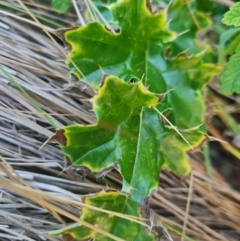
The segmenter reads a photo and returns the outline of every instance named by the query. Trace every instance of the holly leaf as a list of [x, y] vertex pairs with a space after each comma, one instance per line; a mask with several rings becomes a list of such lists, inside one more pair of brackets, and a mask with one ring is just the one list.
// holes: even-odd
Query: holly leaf
[[[71, 51], [66, 61], [72, 73], [95, 89], [99, 88], [100, 83], [103, 73], [116, 76], [123, 79], [127, 82], [132, 79], [140, 80], [143, 76], [147, 74], [147, 67], [148, 51], [151, 45], [160, 45], [175, 38], [175, 34], [167, 29], [167, 16], [166, 11], [162, 11], [153, 15], [148, 9], [146, 0], [136, 1], [126, 0], [122, 0], [109, 6], [115, 22], [119, 28], [111, 31], [101, 24], [96, 22], [77, 28], [65, 31], [64, 37], [67, 44], [71, 46]], [[164, 50], [161, 47], [159, 55]]]
[[[129, 84], [113, 76], [108, 76], [104, 80], [101, 88], [93, 100], [93, 109], [98, 119], [97, 123], [92, 125], [78, 125], [68, 126], [56, 133], [50, 141], [57, 140], [62, 143], [62, 150], [74, 166], [79, 166], [84, 167], [95, 173], [102, 172], [114, 166], [118, 168], [123, 178], [123, 191], [131, 193], [131, 199], [136, 202], [141, 203], [143, 199], [152, 191], [158, 187], [159, 173], [162, 167], [166, 167], [180, 175], [185, 175], [189, 173], [190, 167], [184, 152], [190, 147], [188, 145], [175, 130], [162, 124], [158, 111], [151, 109], [159, 104], [157, 95], [148, 91], [141, 82]], [[196, 131], [182, 133], [191, 145], [196, 146], [202, 140], [203, 136], [200, 132]]]
[[223, 19], [222, 22], [227, 25], [229, 26], [233, 26], [237, 27], [240, 26], [240, 3], [237, 3], [233, 5], [230, 9], [230, 11], [229, 11], [225, 14]]
[[[126, 194], [121, 194], [117, 192], [102, 192], [96, 195], [85, 198], [84, 203], [104, 209], [138, 217], [148, 218], [150, 217], [140, 216], [144, 198], [148, 196], [158, 186], [159, 174], [161, 168], [165, 167], [182, 175], [187, 174], [190, 170], [190, 166], [184, 152], [190, 148], [185, 141], [172, 129], [168, 126], [164, 126], [158, 113], [153, 107], [159, 105], [159, 96], [148, 91], [145, 87], [142, 82], [132, 83], [127, 83], [113, 76], [104, 77], [104, 79], [98, 93], [93, 99], [93, 109], [98, 119], [97, 123], [93, 125], [75, 125], [66, 127], [55, 134], [50, 141], [60, 141], [63, 151], [73, 165], [84, 167], [93, 172], [103, 172], [113, 166], [118, 168], [123, 178], [123, 190]], [[82, 212], [81, 219], [127, 241], [135, 240], [140, 241], [144, 240], [151, 241], [155, 240], [154, 235], [159, 237], [158, 229], [153, 229], [154, 234], [150, 233], [145, 227], [140, 224], [111, 215], [83, 208]], [[78, 240], [82, 240], [91, 239], [101, 241], [106, 241], [110, 239], [84, 226], [74, 225], [58, 231], [51, 232], [52, 235], [69, 234]], [[182, 133], [187, 140], [193, 145], [197, 145], [204, 135], [197, 131], [193, 131], [188, 133]], [[131, 226], [131, 232], [125, 228]]]
[[[189, 56], [182, 54], [172, 59], [167, 55], [166, 43], [174, 39], [176, 34], [168, 30], [166, 10], [153, 14], [146, 0], [135, 1], [121, 0], [109, 6], [113, 17], [119, 28], [119, 33], [113, 33], [100, 23], [91, 23], [85, 26], [64, 31], [66, 41], [71, 50], [67, 62], [72, 73], [95, 89], [99, 89], [103, 72], [122, 78], [127, 83], [131, 81], [138, 81], [152, 93], [167, 93], [164, 100], [160, 105], [152, 104], [152, 106], [156, 106], [156, 110], [147, 109], [144, 103], [136, 109], [130, 106], [120, 105], [119, 103], [131, 103], [133, 85], [126, 84], [125, 93], [115, 104], [114, 93], [117, 94], [124, 84], [119, 79], [111, 77], [116, 87], [114, 91], [104, 83], [94, 101], [93, 107], [98, 119], [97, 124], [89, 126], [78, 125], [66, 127], [63, 134], [67, 141], [63, 148], [64, 153], [68, 156], [73, 165], [86, 167], [94, 172], [100, 172], [115, 165], [119, 167], [127, 192], [131, 189], [142, 190], [137, 198], [139, 201], [156, 188], [160, 169], [164, 166], [181, 175], [189, 173], [190, 167], [186, 160], [185, 153], [190, 147], [177, 132], [171, 126], [163, 124], [157, 111], [162, 113], [169, 112], [168, 118], [174, 126], [184, 129], [193, 128], [200, 125], [204, 120], [204, 105], [201, 90], [211, 76], [218, 72], [215, 67], [202, 63], [203, 52], [198, 54]], [[192, 146], [196, 146], [202, 141], [203, 135], [196, 130], [190, 133], [184, 132], [182, 134]], [[140, 184], [141, 174], [147, 162], [149, 167], [143, 180], [149, 180]], [[105, 103], [107, 97], [112, 100]], [[123, 101], [122, 97], [131, 99]], [[174, 149], [166, 148], [173, 145]], [[178, 155], [177, 161], [174, 152]], [[139, 96], [140, 92], [134, 95]]]
[[[218, 69], [203, 62], [204, 52], [194, 52], [196, 48], [191, 49], [191, 55], [182, 52], [174, 57], [169, 51], [169, 45], [173, 50], [173, 44], [177, 34], [169, 30], [166, 9], [156, 13], [152, 12], [147, 0], [132, 1], [128, 0], [120, 0], [108, 7], [116, 27], [110, 30], [100, 23], [90, 23], [84, 26], [63, 31], [65, 41], [71, 50], [66, 61], [72, 73], [80, 80], [86, 83], [96, 90], [97, 94], [93, 99], [93, 109], [97, 118], [97, 123], [90, 125], [76, 125], [68, 126], [57, 132], [50, 141], [58, 140], [63, 151], [73, 165], [86, 168], [95, 173], [104, 174], [114, 166], [118, 169], [123, 178], [123, 186], [122, 191], [128, 194], [128, 201], [141, 205], [154, 189], [158, 188], [159, 174], [163, 167], [180, 175], [187, 175], [190, 171], [190, 166], [187, 159], [186, 151], [202, 142], [204, 135], [195, 128], [204, 121], [204, 104], [202, 94], [202, 89], [212, 75], [216, 73]], [[137, 215], [135, 207], [133, 213], [123, 211], [124, 213]], [[89, 230], [85, 232], [88, 237], [93, 237]], [[102, 81], [103, 74], [109, 75]], [[132, 240], [146, 240], [140, 237]], [[185, 39], [190, 41], [190, 37]]]
[[[217, 72], [217, 68], [208, 74], [200, 75], [192, 74], [202, 72], [201, 69], [206, 67], [202, 62], [203, 54], [191, 55], [184, 58], [177, 58], [177, 61], [167, 55], [168, 47], [171, 41], [175, 39], [176, 34], [168, 30], [167, 17], [167, 11], [163, 10], [154, 14], [150, 11], [146, 0], [134, 1], [126, 0], [122, 0], [109, 6], [115, 22], [119, 27], [119, 33], [113, 33], [103, 25], [99, 23], [91, 23], [85, 26], [64, 31], [64, 37], [67, 45], [71, 47], [71, 51], [66, 61], [72, 73], [95, 89], [99, 88], [103, 73], [116, 76], [127, 82], [131, 80], [138, 81], [142, 80], [144, 85], [151, 91], [155, 93], [164, 93], [170, 90], [174, 90], [167, 95], [168, 105], [174, 115], [171, 119], [174, 125], [183, 128], [191, 128], [197, 126], [203, 122], [204, 103], [201, 94], [201, 89], [213, 74]], [[192, 35], [183, 41], [185, 45], [190, 45]], [[191, 31], [191, 35], [196, 29], [196, 25]], [[199, 61], [191, 64], [192, 59]], [[183, 66], [187, 59], [189, 64]], [[175, 30], [183, 30], [181, 26]], [[195, 85], [196, 81], [203, 85]], [[185, 46], [181, 46], [181, 51]], [[183, 111], [189, 113], [185, 115]], [[174, 45], [175, 41], [170, 44]]]
[[238, 93], [240, 93], [240, 71], [239, 67], [240, 61], [240, 44], [239, 44], [234, 55], [232, 56], [231, 57], [229, 61], [226, 65], [220, 76], [221, 89], [222, 93], [227, 94], [225, 95], [230, 95], [235, 92]]
[[[91, 224], [98, 228], [114, 235], [119, 238], [122, 238], [122, 240], [131, 241], [133, 240], [138, 241], [146, 240], [144, 241], [153, 241], [155, 240], [154, 236], [146, 227], [141, 224], [116, 216], [113, 214], [109, 214], [102, 212], [83, 207], [81, 211], [81, 220]], [[87, 196], [83, 199], [83, 203], [106, 210], [120, 213], [124, 215], [129, 215], [141, 218], [142, 217], [140, 208], [138, 203], [134, 203], [133, 201], [129, 200], [127, 195], [122, 194], [113, 191], [109, 192], [103, 191], [95, 195]], [[70, 234], [74, 238], [78, 240], [87, 240], [108, 241], [109, 238], [99, 233], [84, 226], [77, 224], [73, 224], [63, 229], [55, 231], [50, 232], [51, 235], [63, 235]], [[131, 227], [131, 232], [127, 227]]]

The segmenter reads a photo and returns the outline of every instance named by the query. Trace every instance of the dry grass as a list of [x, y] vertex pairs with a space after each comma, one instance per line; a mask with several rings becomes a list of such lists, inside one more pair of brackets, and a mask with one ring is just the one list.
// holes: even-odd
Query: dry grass
[[[69, 219], [62, 219], [57, 210], [47, 210], [42, 207], [48, 202], [78, 218], [79, 207], [69, 201], [79, 201], [81, 194], [96, 192], [106, 187], [102, 179], [98, 179], [88, 174], [86, 178], [83, 172], [70, 168], [65, 169], [64, 158], [58, 146], [46, 145], [39, 151], [43, 143], [54, 133], [54, 129], [45, 118], [50, 118], [57, 128], [74, 123], [93, 123], [95, 119], [91, 111], [91, 106], [88, 100], [92, 94], [89, 90], [82, 91], [69, 85], [69, 73], [64, 63], [64, 56], [48, 37], [36, 26], [15, 18], [16, 16], [26, 19], [26, 15], [13, 11], [13, 16], [6, 15], [12, 11], [4, 7], [0, 13], [0, 64], [14, 79], [48, 115], [48, 117], [37, 110], [33, 102], [0, 70], [0, 153], [1, 157], [0, 168], [0, 182], [2, 186], [0, 192], [0, 240], [59, 240], [59, 238], [48, 236], [48, 231], [63, 227], [63, 222], [69, 222]], [[191, 162], [193, 169], [191, 177], [181, 179], [168, 172], [162, 172], [160, 179], [160, 189], [153, 194], [150, 203], [154, 210], [159, 214], [160, 220], [170, 231], [173, 240], [191, 240], [181, 238], [182, 231], [193, 240], [204, 241], [240, 241], [240, 194], [232, 190], [226, 182], [213, 170], [212, 180], [207, 177], [203, 161], [196, 155], [191, 155]], [[59, 21], [66, 26], [70, 26], [77, 21], [74, 14], [62, 17], [48, 10], [41, 4], [37, 6], [32, 6], [32, 1], [28, 1], [31, 11]], [[105, 176], [117, 185], [122, 183], [119, 174], [113, 171]], [[54, 200], [47, 198], [50, 194], [59, 197], [59, 200]], [[68, 202], [64, 204], [60, 197], [64, 197]], [[16, 1], [5, 1], [17, 6]], [[32, 199], [27, 190], [32, 190]], [[38, 190], [43, 192], [34, 192]]]

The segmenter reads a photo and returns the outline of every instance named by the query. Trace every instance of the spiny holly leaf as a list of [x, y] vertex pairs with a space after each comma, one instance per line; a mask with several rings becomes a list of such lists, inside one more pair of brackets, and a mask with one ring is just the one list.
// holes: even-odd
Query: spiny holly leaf
[[[138, 223], [121, 218], [116, 216], [93, 210], [83, 207], [81, 211], [81, 219], [91, 224], [124, 240], [129, 241], [135, 240], [136, 241], [154, 241], [155, 239], [153, 234], [149, 233], [143, 225]], [[111, 192], [103, 191], [97, 194], [85, 197], [83, 201], [86, 204], [107, 210], [129, 215], [137, 217], [141, 217], [140, 215], [141, 211], [138, 203], [135, 203], [129, 199], [126, 195], [111, 191]], [[97, 232], [86, 227], [75, 224], [63, 229], [51, 232], [50, 235], [70, 234], [74, 238], [78, 240], [88, 240], [105, 241], [109, 241], [110, 239]]]
[[[103, 25], [96, 22], [77, 28], [65, 31], [65, 39], [71, 47], [71, 52], [68, 57], [67, 62], [72, 73], [95, 89], [98, 89], [103, 72], [113, 75], [128, 81], [133, 78], [139, 80], [146, 74], [146, 60], [152, 56], [148, 56], [148, 50], [151, 45], [160, 45], [175, 38], [175, 34], [167, 30], [167, 16], [166, 11], [162, 11], [153, 15], [147, 8], [147, 4], [146, 0], [135, 1], [129, 0], [121, 0], [109, 6], [114, 19], [114, 22], [118, 24], [120, 33], [113, 33]], [[85, 77], [84, 79], [78, 69], [80, 69]], [[163, 68], [166, 63], [159, 63]]]
[[[214, 67], [202, 63], [203, 52], [190, 55], [182, 53], [173, 58], [169, 51], [169, 46], [173, 49], [171, 41], [175, 39], [176, 34], [168, 30], [166, 9], [153, 14], [147, 0], [120, 0], [109, 6], [115, 24], [117, 24], [119, 29], [110, 30], [100, 23], [91, 23], [85, 26], [64, 31], [64, 37], [71, 51], [66, 61], [72, 73], [98, 91], [93, 100], [93, 109], [97, 117], [97, 123], [92, 125], [72, 125], [58, 131], [52, 139], [57, 139], [60, 143], [63, 151], [73, 165], [88, 168], [90, 171], [104, 173], [113, 166], [118, 168], [123, 178], [123, 191], [129, 194], [126, 204], [137, 203], [133, 212], [127, 212], [123, 209], [123, 213], [138, 215], [137, 208], [150, 194], [158, 185], [160, 171], [164, 167], [181, 175], [189, 174], [190, 167], [185, 154], [189, 147], [185, 140], [192, 146], [197, 146], [203, 139], [203, 134], [196, 130], [181, 132], [182, 136], [167, 122], [162, 113], [171, 112], [168, 117], [175, 126], [186, 129], [198, 126], [203, 120], [204, 106], [201, 89], [208, 80], [216, 71]], [[79, 227], [86, 237], [92, 237], [92, 231]], [[140, 231], [139, 237], [130, 240], [147, 240]], [[163, 102], [159, 103], [158, 96], [166, 92]], [[111, 76], [106, 77], [101, 83], [103, 72]], [[114, 201], [118, 202], [117, 196]], [[190, 37], [186, 39], [190, 41]]]
[[229, 26], [231, 25], [236, 27], [240, 26], [240, 2], [235, 4], [229, 9], [231, 10], [227, 12], [224, 16], [223, 20], [222, 20], [224, 24], [228, 25]]
[[[88, 168], [91, 172], [100, 172], [113, 166], [117, 166], [123, 178], [123, 191], [131, 192], [131, 199], [139, 203], [153, 190], [157, 188], [160, 170], [164, 166], [180, 175], [188, 174], [190, 167], [186, 158], [185, 152], [189, 147], [176, 131], [163, 124], [157, 111], [150, 109], [158, 104], [158, 97], [154, 94], [148, 91], [140, 81], [130, 85], [115, 77], [110, 76], [105, 78], [102, 86], [99, 90], [98, 95], [93, 98], [93, 108], [99, 121], [94, 125], [75, 125], [66, 127], [62, 130], [58, 131], [57, 136], [58, 140], [65, 140], [62, 144], [62, 150], [74, 166], [80, 166]], [[202, 139], [203, 135], [196, 131], [183, 133], [185, 137], [191, 145], [196, 146]]]
[[[100, 23], [91, 23], [85, 26], [65, 31], [65, 39], [71, 47], [71, 52], [67, 60], [71, 72], [78, 76], [78, 78], [92, 86], [93, 88], [98, 89], [103, 72], [116, 76], [123, 79], [127, 82], [132, 79], [137, 81], [143, 78], [143, 83], [151, 91], [155, 93], [163, 93], [173, 89], [167, 97], [169, 107], [175, 115], [171, 119], [174, 125], [183, 128], [192, 128], [202, 123], [204, 107], [201, 91], [202, 86], [208, 81], [213, 72], [203, 76], [195, 73], [204, 72], [200, 69], [205, 68], [202, 63], [203, 54], [197, 56], [198, 62], [194, 61], [194, 65], [190, 62], [197, 57], [195, 55], [185, 56], [185, 58], [169, 59], [167, 52], [165, 51], [166, 43], [174, 39], [175, 34], [167, 29], [167, 11], [162, 11], [154, 14], [148, 9], [146, 0], [133, 1], [129, 0], [121, 0], [109, 6], [115, 22], [118, 23], [120, 33], [113, 33]], [[191, 23], [195, 27], [191, 27], [191, 36], [177, 42], [171, 43], [172, 49], [176, 49], [185, 50], [185, 46], [191, 46], [192, 34], [196, 35], [197, 27]], [[175, 30], [184, 31], [189, 28], [182, 28], [182, 25], [177, 25], [178, 20], [174, 19]], [[178, 48], [172, 46], [184, 41], [184, 46]], [[176, 2], [182, 6], [182, 0]], [[189, 65], [185, 64], [188, 58]], [[82, 71], [84, 78], [78, 69]], [[208, 68], [214, 70], [210, 65]], [[183, 11], [186, 13], [186, 6]], [[202, 84], [197, 86], [197, 82]], [[189, 11], [188, 14], [191, 18]]]
[[236, 50], [235, 54], [231, 57], [229, 62], [228, 62], [220, 76], [221, 88], [221, 90], [224, 94], [229, 95], [233, 93], [233, 92], [240, 93], [240, 69], [239, 67], [240, 63], [240, 43]]
[[[96, 89], [100, 87], [100, 81], [103, 71], [123, 78], [125, 82], [142, 79], [141, 83], [153, 93], [168, 93], [162, 103], [155, 108], [162, 112], [171, 111], [168, 117], [175, 126], [186, 129], [195, 127], [203, 122], [204, 106], [201, 89], [211, 76], [216, 73], [216, 69], [201, 62], [203, 54], [189, 56], [183, 54], [171, 59], [165, 51], [165, 43], [171, 40], [175, 35], [167, 29], [167, 19], [166, 10], [154, 14], [148, 9], [146, 0], [133, 1], [129, 0], [120, 0], [109, 7], [115, 20], [120, 28], [120, 33], [112, 33], [99, 23], [91, 23], [85, 26], [66, 31], [65, 38], [72, 49], [67, 61], [73, 73]], [[185, 158], [185, 152], [189, 147], [175, 130], [163, 125], [157, 112], [146, 108], [144, 103], [136, 109], [120, 105], [114, 106], [114, 93], [117, 94], [122, 87], [118, 87], [114, 92], [104, 84], [94, 102], [94, 109], [98, 118], [98, 124], [90, 126], [72, 126], [64, 128], [64, 135], [68, 141], [62, 149], [74, 165], [84, 166], [95, 172], [101, 171], [117, 163], [123, 178], [127, 190], [132, 187], [136, 190], [141, 190], [135, 200], [139, 201], [148, 196], [150, 191], [157, 187], [157, 182], [160, 169], [165, 166], [181, 175], [187, 174], [190, 168]], [[201, 142], [203, 136], [196, 131], [183, 133], [193, 147]], [[133, 96], [126, 88], [124, 98], [129, 97], [128, 101], [123, 102], [120, 97], [119, 103], [128, 103]], [[76, 67], [71, 63], [70, 58], [80, 68], [87, 79], [83, 79]], [[144, 172], [146, 176], [142, 177], [143, 168], [148, 162], [149, 172]], [[111, 97], [111, 102], [105, 103], [105, 99]], [[165, 148], [173, 145], [173, 149]], [[150, 118], [155, 124], [149, 123]], [[143, 178], [143, 183], [138, 181]], [[178, 156], [177, 161], [174, 152]], [[125, 84], [119, 82], [121, 86]]]
[[[202, 54], [188, 56], [183, 54], [171, 60], [165, 51], [165, 42], [170, 41], [175, 35], [167, 29], [167, 16], [165, 11], [153, 14], [147, 7], [147, 1], [143, 0], [135, 1], [121, 0], [109, 7], [115, 20], [120, 28], [120, 33], [112, 33], [99, 23], [91, 23], [85, 26], [66, 31], [65, 38], [72, 49], [67, 61], [72, 72], [95, 89], [99, 89], [102, 72], [120, 77], [125, 81], [142, 79], [142, 84], [154, 93], [168, 93], [163, 103], [156, 107], [160, 112], [171, 111], [169, 118], [175, 126], [186, 129], [195, 127], [203, 122], [204, 105], [201, 93], [201, 89], [212, 74], [217, 72], [212, 66], [201, 64]], [[188, 173], [190, 169], [185, 157], [185, 152], [189, 147], [175, 130], [163, 125], [157, 112], [141, 106], [136, 109], [130, 110], [124, 107], [119, 111], [117, 107], [105, 105], [105, 96], [109, 97], [118, 92], [118, 87], [115, 92], [103, 86], [94, 102], [94, 109], [98, 118], [98, 124], [91, 126], [71, 126], [64, 129], [64, 135], [68, 142], [62, 149], [74, 165], [84, 166], [97, 173], [117, 163], [128, 191], [131, 186], [137, 190], [142, 190], [136, 198], [139, 202], [142, 198], [148, 196], [150, 191], [157, 187], [157, 182], [160, 169], [165, 166], [181, 175]], [[196, 131], [184, 134], [192, 146], [196, 145], [201, 141], [203, 136]], [[152, 171], [146, 172], [146, 184], [138, 181], [142, 178], [143, 167], [147, 164]], [[71, 63], [70, 59], [80, 68], [87, 79], [83, 79], [77, 68]], [[154, 120], [155, 125], [148, 123], [150, 119]], [[111, 120], [105, 118], [101, 113], [105, 113]], [[132, 98], [132, 94], [126, 92], [125, 95]], [[110, 108], [112, 115], [106, 114]], [[167, 146], [173, 146], [175, 149], [168, 149]], [[127, 112], [135, 114], [129, 117]], [[178, 155], [177, 162], [174, 152]], [[166, 149], [161, 149], [162, 145]], [[126, 158], [129, 162], [125, 163]]]

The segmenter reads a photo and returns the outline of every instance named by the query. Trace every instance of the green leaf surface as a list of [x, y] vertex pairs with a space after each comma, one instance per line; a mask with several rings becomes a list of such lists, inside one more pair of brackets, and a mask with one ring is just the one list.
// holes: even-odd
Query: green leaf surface
[[[239, 43], [237, 48], [236, 48], [235, 52], [226, 65], [220, 76], [221, 90], [224, 94], [229, 95], [235, 92], [240, 94], [240, 72], [239, 68], [240, 60], [240, 45]], [[240, 26], [240, 3], [236, 3], [224, 16], [223, 21], [226, 25], [232, 25], [237, 27]], [[235, 31], [237, 32], [238, 30], [237, 28]], [[238, 43], [239, 40], [235, 42]], [[234, 30], [231, 31], [233, 31], [234, 34]]]
[[224, 16], [223, 20], [222, 20], [224, 24], [231, 26], [235, 26], [236, 27], [240, 26], [240, 2], [239, 2], [235, 4], [229, 9], [231, 10], [227, 12]]
[[[148, 91], [141, 82], [129, 84], [115, 77], [110, 76], [105, 78], [103, 84], [98, 93], [93, 100], [93, 109], [99, 121], [94, 125], [77, 125], [69, 126], [64, 128], [64, 135], [67, 143], [61, 148], [74, 166], [80, 166], [88, 168], [91, 172], [100, 172], [113, 166], [117, 166], [123, 178], [124, 186], [122, 191], [131, 192], [131, 199], [137, 202], [141, 203], [144, 197], [148, 196], [150, 192], [157, 188], [160, 170], [163, 166], [181, 175], [185, 175], [189, 173], [190, 167], [186, 158], [185, 152], [189, 147], [176, 131], [162, 124], [161, 118], [157, 112], [150, 108], [158, 105], [158, 97], [154, 94]], [[202, 140], [203, 135], [197, 131], [182, 133], [191, 145], [195, 146]]]
[[230, 40], [232, 43], [233, 38], [239, 36], [240, 31], [240, 27], [236, 28], [231, 28], [226, 31], [223, 32], [220, 37], [219, 44], [221, 46], [227, 45], [227, 44]]
[[[153, 234], [149, 233], [143, 225], [135, 222], [120, 218], [111, 214], [107, 214], [102, 212], [93, 210], [83, 207], [81, 213], [81, 219], [99, 228], [127, 241], [133, 241], [131, 240], [140, 241], [154, 241], [155, 239]], [[122, 194], [113, 191], [109, 192], [103, 191], [95, 195], [88, 196], [84, 198], [84, 203], [93, 206], [107, 210], [117, 212], [123, 214], [131, 215], [137, 217], [141, 217], [141, 211], [139, 205], [130, 200], [127, 195]], [[108, 241], [112, 240], [95, 231], [88, 228], [84, 226], [80, 226], [78, 223], [63, 229], [51, 232], [52, 235], [66, 234], [70, 234], [74, 238], [78, 240], [87, 240], [91, 239], [99, 241]]]
[[165, 2], [169, 4], [168, 11], [169, 28], [179, 34], [178, 38], [175, 39], [170, 45], [171, 50], [171, 54], [174, 56], [182, 52], [188, 53], [190, 55], [195, 54], [201, 51], [207, 47], [203, 41], [200, 41], [199, 35], [201, 31], [205, 30], [211, 26], [211, 20], [208, 15], [204, 12], [198, 10], [198, 4], [199, 0], [195, 1], [196, 0], [186, 2], [185, 0], [174, 0], [176, 1], [165, 0]]
[[[167, 16], [166, 11], [162, 11], [153, 15], [147, 8], [145, 0], [135, 1], [127, 0], [123, 0], [109, 6], [112, 13], [114, 20], [119, 26], [119, 33], [114, 33], [109, 30], [102, 24], [95, 22], [79, 28], [66, 31], [65, 35], [65, 39], [71, 46], [71, 52], [68, 57], [67, 62], [72, 73], [76, 75], [78, 78], [87, 83], [95, 89], [99, 88], [101, 78], [104, 71], [107, 74], [113, 75], [128, 81], [133, 78], [139, 80], [145, 75], [147, 70], [148, 50], [153, 46], [158, 46], [175, 38], [175, 34], [167, 30]], [[160, 67], [164, 68], [166, 64], [164, 60]], [[80, 69], [86, 78], [79, 73], [78, 68]], [[163, 51], [163, 48], [160, 48], [160, 55]], [[75, 67], [71, 61], [77, 65]]]
[[239, 44], [234, 55], [231, 57], [229, 61], [226, 65], [220, 76], [221, 88], [221, 90], [224, 94], [229, 95], [235, 92], [238, 93], [240, 93], [240, 67], [239, 69], [240, 61], [240, 44]]
[[[139, 216], [139, 208], [143, 202], [158, 185], [160, 171], [164, 168], [183, 176], [190, 172], [190, 166], [185, 152], [190, 149], [189, 144], [194, 147], [201, 143], [204, 136], [197, 128], [204, 120], [204, 103], [202, 93], [202, 89], [209, 79], [220, 69], [204, 62], [205, 51], [202, 51], [204, 46], [193, 40], [201, 30], [209, 27], [209, 19], [202, 13], [196, 10], [190, 13], [185, 1], [181, 0], [173, 1], [171, 6], [167, 9], [152, 13], [147, 0], [120, 0], [108, 6], [108, 18], [112, 17], [112, 22], [115, 27], [111, 30], [102, 24], [97, 22], [63, 31], [65, 41], [71, 50], [66, 61], [72, 74], [76, 75], [78, 79], [86, 83], [96, 90], [97, 94], [92, 100], [97, 123], [89, 125], [76, 125], [68, 126], [57, 132], [55, 137], [60, 143], [63, 151], [73, 165], [88, 168], [91, 172], [103, 174], [114, 166], [118, 169], [123, 178], [123, 186], [122, 191], [129, 195], [125, 199], [120, 193], [112, 199], [111, 195], [107, 197], [105, 201], [101, 200], [97, 206], [107, 208], [103, 202], [109, 203], [110, 210], [117, 210], [110, 202], [117, 203], [122, 202], [118, 211], [127, 214]], [[129, 240], [152, 240], [152, 236], [137, 225], [123, 221], [118, 218], [116, 222], [109, 217], [101, 220], [101, 214], [88, 211], [82, 218], [94, 224], [102, 225], [103, 229], [126, 239], [126, 232], [123, 237], [121, 233], [129, 225], [133, 231]], [[82, 226], [74, 226], [71, 234], [81, 240], [92, 238], [97, 241], [107, 239]], [[95, 203], [103, 195], [99, 194], [91, 200]], [[175, 16], [177, 11], [185, 21], [180, 21]], [[175, 32], [169, 30], [168, 22], [171, 18], [170, 26]], [[177, 34], [188, 31], [176, 39]], [[171, 125], [163, 115], [172, 123]]]
[[[162, 93], [172, 90], [167, 96], [167, 108], [172, 110], [171, 120], [174, 125], [183, 128], [188, 128], [196, 126], [203, 122], [203, 116], [204, 106], [201, 94], [201, 89], [217, 69], [210, 66], [202, 64], [202, 60], [203, 54], [193, 55], [174, 59], [167, 56], [167, 51], [170, 44], [172, 49], [184, 51], [190, 45], [190, 41], [196, 34], [197, 29], [195, 25], [190, 36], [186, 35], [183, 40], [175, 41], [171, 43], [169, 41], [174, 40], [176, 34], [168, 30], [167, 19], [167, 11], [163, 11], [153, 14], [147, 9], [145, 0], [136, 1], [123, 0], [109, 6], [115, 21], [120, 28], [120, 32], [115, 34], [110, 31], [103, 25], [99, 23], [91, 23], [85, 26], [66, 31], [65, 38], [71, 49], [67, 62], [72, 73], [95, 89], [99, 88], [103, 72], [123, 79], [127, 82], [131, 80], [138, 81], [142, 79], [143, 83], [151, 91], [155, 93]], [[174, 30], [185, 31], [189, 29], [181, 25], [177, 25], [178, 20], [174, 18], [172, 26], [177, 29]], [[187, 14], [186, 7], [183, 7], [183, 2], [179, 0], [177, 10], [184, 9], [184, 13]], [[175, 47], [177, 43], [184, 43], [184, 46]], [[209, 73], [202, 71], [204, 69], [212, 69]], [[81, 70], [85, 78], [79, 73], [78, 69]], [[192, 17], [189, 12], [188, 18]], [[197, 44], [191, 43], [193, 47]], [[199, 74], [204, 72], [204, 76]], [[191, 48], [196, 50], [200, 48]], [[76, 66], [71, 63], [72, 60]]]
[[64, 12], [64, 13], [68, 11], [72, 5], [71, 1], [69, 0], [52, 0], [52, 2], [51, 3], [53, 8], [59, 11]]
[[[131, 106], [131, 101], [138, 101], [143, 86], [153, 93], [167, 93], [163, 102], [158, 105], [151, 103], [161, 112], [170, 112], [169, 119], [175, 126], [185, 129], [196, 127], [204, 121], [204, 105], [201, 90], [211, 76], [219, 70], [215, 67], [201, 63], [204, 52], [189, 56], [182, 54], [174, 58], [169, 57], [165, 48], [176, 35], [168, 30], [167, 19], [167, 14], [165, 10], [154, 14], [147, 8], [147, 2], [143, 0], [136, 1], [122, 0], [109, 6], [115, 21], [120, 29], [120, 33], [113, 33], [100, 23], [91, 23], [85, 26], [65, 31], [65, 39], [72, 48], [67, 62], [72, 72], [95, 89], [99, 89], [103, 72], [114, 75], [128, 83], [131, 80], [140, 82], [142, 86], [133, 96], [131, 88], [136, 85], [129, 85], [113, 77], [103, 85], [94, 101], [93, 108], [98, 119], [97, 124], [88, 126], [76, 125], [64, 128], [67, 145], [63, 147], [63, 151], [75, 166], [83, 166], [94, 172], [100, 172], [114, 165], [118, 166], [124, 181], [124, 190], [141, 190], [138, 194], [134, 191], [132, 197], [139, 202], [157, 187], [158, 177], [160, 170], [164, 166], [180, 175], [188, 174], [190, 167], [186, 160], [185, 153], [189, 148], [176, 131], [163, 124], [159, 115], [155, 110], [148, 109], [149, 105], [143, 102], [135, 107]], [[190, 133], [183, 133], [191, 145], [195, 146], [201, 142], [203, 135], [195, 130]], [[148, 171], [142, 170], [146, 165], [150, 167]], [[114, 91], [107, 85], [113, 83]], [[78, 67], [83, 73], [85, 78], [78, 72]], [[77, 67], [72, 64], [70, 60], [74, 61]], [[119, 91], [124, 89], [119, 97]], [[142, 101], [146, 99], [145, 92]], [[178, 5], [183, 1], [177, 1]], [[140, 174], [144, 171], [145, 175]]]
[[91, 16], [94, 16], [94, 18], [97, 18], [99, 22], [103, 22], [103, 19], [109, 23], [112, 23], [112, 15], [110, 10], [109, 9], [109, 5], [116, 2], [118, 0], [103, 0], [105, 1], [99, 0], [92, 0], [92, 2], [98, 10], [101, 15], [101, 18], [92, 8], [91, 14], [88, 10], [87, 14], [87, 18], [90, 18], [91, 20]]

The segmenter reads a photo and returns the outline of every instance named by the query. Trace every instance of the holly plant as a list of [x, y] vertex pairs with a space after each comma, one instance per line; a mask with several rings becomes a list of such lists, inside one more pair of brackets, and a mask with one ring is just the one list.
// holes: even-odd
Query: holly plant
[[[123, 182], [121, 191], [107, 189], [100, 192], [83, 197], [83, 202], [106, 210], [123, 214], [127, 217], [134, 217], [145, 221], [139, 222], [83, 207], [80, 219], [93, 225], [113, 235], [111, 238], [83, 225], [74, 224], [61, 230], [50, 232], [54, 235], [67, 234], [78, 240], [110, 241], [108, 240], [147, 241], [159, 240], [162, 233], [151, 222], [151, 213], [148, 207], [148, 199], [158, 187], [160, 171], [165, 168], [179, 175], [188, 175], [190, 171], [190, 166], [188, 162], [187, 151], [197, 146], [203, 141], [205, 136], [200, 127], [204, 120], [205, 105], [203, 95], [204, 86], [212, 77], [218, 73], [219, 68], [209, 62], [206, 56], [212, 50], [197, 36], [211, 25], [209, 17], [199, 10], [195, 1], [188, 2], [184, 0], [162, 1], [161, 6], [155, 7], [147, 0], [124, 0], [112, 1], [108, 4], [103, 5], [100, 1], [95, 1], [108, 17], [109, 25], [95, 21], [82, 26], [57, 31], [58, 35], [62, 37], [70, 51], [66, 60], [70, 72], [81, 81], [90, 86], [97, 93], [91, 100], [97, 123], [87, 125], [79, 124], [67, 126], [57, 131], [50, 141], [57, 140], [60, 144], [64, 154], [73, 166], [84, 168], [101, 176], [114, 167], [121, 174]], [[184, 17], [184, 21], [179, 20]]]

